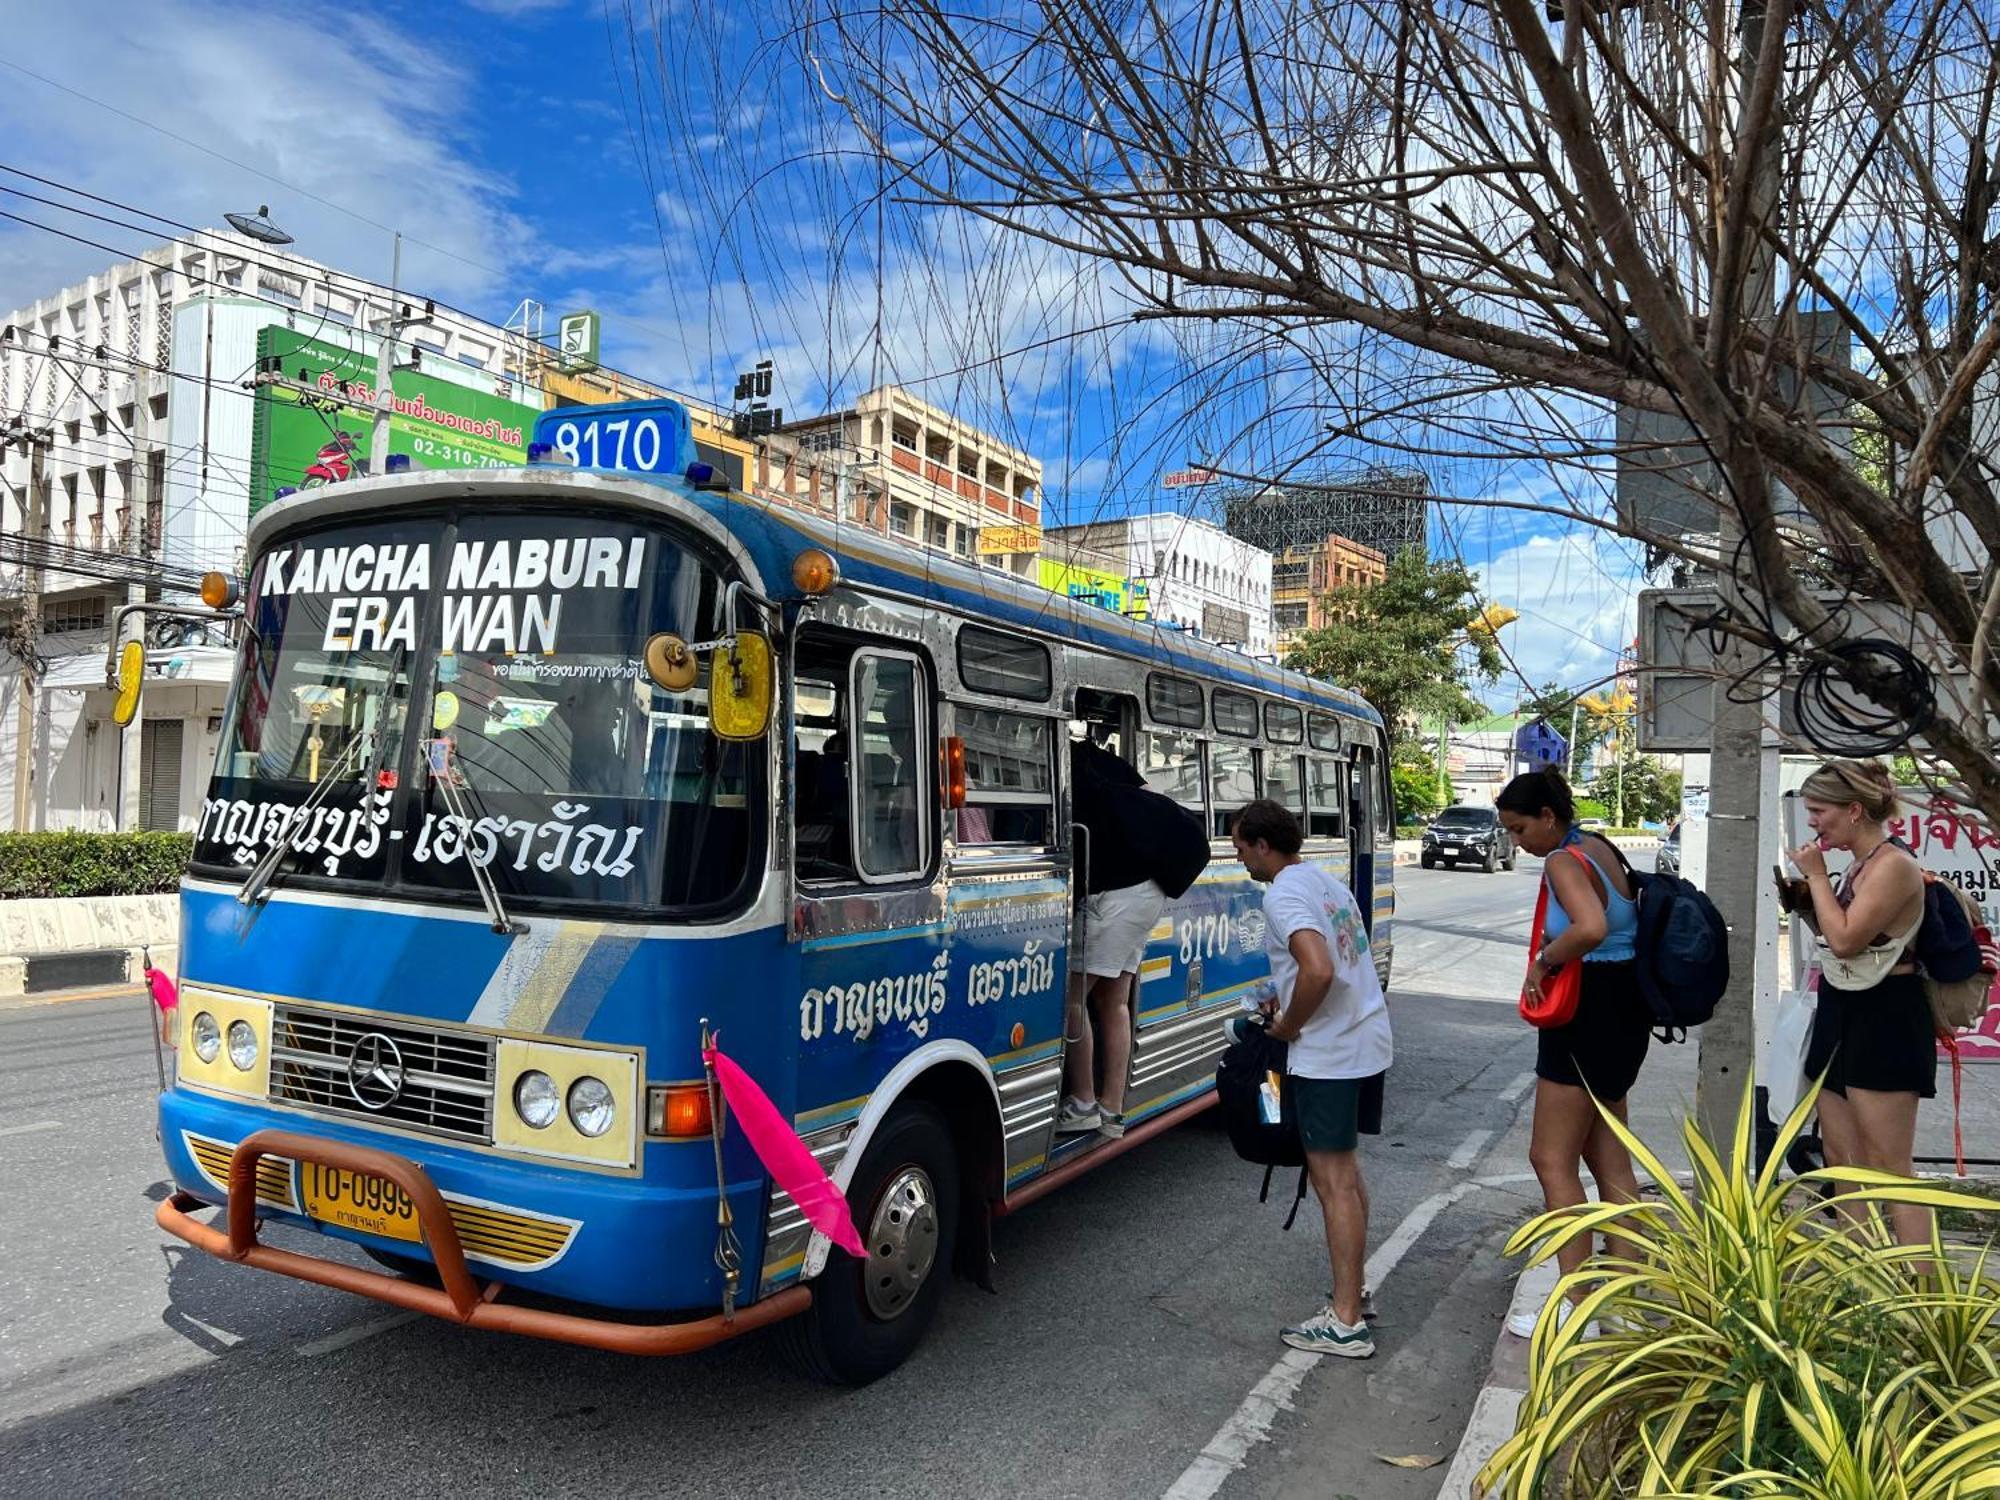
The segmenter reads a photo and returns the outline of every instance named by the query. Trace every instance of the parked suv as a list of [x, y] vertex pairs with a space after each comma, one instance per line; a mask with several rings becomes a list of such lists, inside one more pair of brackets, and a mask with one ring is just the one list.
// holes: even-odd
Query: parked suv
[[1440, 863], [1453, 868], [1459, 863], [1476, 863], [1490, 873], [1500, 868], [1515, 869], [1516, 846], [1492, 807], [1455, 804], [1439, 813], [1424, 830], [1419, 863], [1426, 869]]

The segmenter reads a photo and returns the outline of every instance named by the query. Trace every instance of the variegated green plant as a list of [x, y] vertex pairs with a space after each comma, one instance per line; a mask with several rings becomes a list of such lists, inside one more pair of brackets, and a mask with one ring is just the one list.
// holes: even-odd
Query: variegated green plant
[[[1969, 1269], [1954, 1264], [1939, 1243], [1920, 1249], [1893, 1244], [1874, 1221], [1874, 1207], [1893, 1201], [2000, 1214], [2000, 1203], [1924, 1182], [1848, 1167], [1785, 1177], [1785, 1154], [1812, 1111], [1815, 1094], [1799, 1102], [1759, 1171], [1753, 1151], [1753, 1108], [1747, 1090], [1725, 1161], [1690, 1122], [1682, 1130], [1693, 1173], [1688, 1189], [1616, 1118], [1604, 1116], [1659, 1191], [1632, 1204], [1587, 1204], [1543, 1214], [1515, 1233], [1506, 1249], [1540, 1263], [1575, 1238], [1608, 1232], [1634, 1247], [1631, 1261], [1595, 1256], [1557, 1286], [1530, 1342], [1529, 1388], [1516, 1431], [1480, 1473], [1478, 1488], [1503, 1500], [1641, 1496], [1947, 1497], [1987, 1493], [2000, 1473], [2000, 1284], [1987, 1276], [1983, 1254]], [[1556, 1307], [1574, 1295], [1577, 1313], [1559, 1323]], [[1863, 1217], [1860, 1226], [1826, 1211], [1846, 1207]], [[1798, 1191], [1801, 1182], [1830, 1189], [1825, 1199]]]

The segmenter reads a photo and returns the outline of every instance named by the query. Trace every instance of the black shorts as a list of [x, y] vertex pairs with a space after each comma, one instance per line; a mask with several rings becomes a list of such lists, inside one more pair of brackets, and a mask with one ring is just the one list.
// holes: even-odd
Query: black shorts
[[1359, 1134], [1381, 1134], [1385, 1072], [1370, 1077], [1354, 1079], [1319, 1079], [1293, 1075], [1290, 1079], [1301, 1141], [1308, 1152], [1342, 1152], [1356, 1149]]
[[1625, 1098], [1636, 1081], [1649, 1046], [1653, 1017], [1639, 989], [1634, 960], [1584, 961], [1582, 965], [1582, 984], [1576, 1016], [1563, 1026], [1539, 1030], [1536, 1077], [1554, 1083], [1586, 1088], [1600, 1101], [1613, 1104]]
[[1821, 982], [1804, 1068], [1810, 1078], [1825, 1074], [1825, 1090], [1844, 1097], [1849, 1086], [1873, 1091], [1914, 1093], [1923, 1099], [1936, 1096], [1937, 1046], [1931, 1010], [1919, 974], [1890, 975], [1866, 990], [1844, 991]]

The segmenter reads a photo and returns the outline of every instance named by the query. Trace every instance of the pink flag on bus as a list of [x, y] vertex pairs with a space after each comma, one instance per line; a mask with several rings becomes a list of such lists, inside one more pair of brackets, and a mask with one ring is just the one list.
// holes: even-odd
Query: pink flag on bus
[[715, 1072], [728, 1106], [734, 1112], [755, 1153], [778, 1186], [788, 1193], [812, 1226], [858, 1259], [866, 1253], [844, 1197], [757, 1083], [738, 1065], [711, 1045], [704, 1056]]
[[146, 973], [147, 984], [156, 1007], [163, 1012], [175, 1009], [178, 1002], [177, 992], [172, 979], [166, 971], [148, 966]]

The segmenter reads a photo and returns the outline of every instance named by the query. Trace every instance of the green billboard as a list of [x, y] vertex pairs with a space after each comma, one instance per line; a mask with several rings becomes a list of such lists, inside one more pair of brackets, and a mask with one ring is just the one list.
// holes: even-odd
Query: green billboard
[[[250, 514], [254, 515], [283, 488], [312, 488], [383, 469], [371, 448], [375, 403], [373, 350], [348, 349], [275, 325], [258, 332], [258, 368], [281, 375], [285, 383], [260, 385], [252, 431]], [[388, 454], [407, 456], [413, 468], [473, 468], [509, 466], [524, 462], [526, 442], [541, 409], [449, 381], [423, 369], [398, 369], [392, 374]]]

